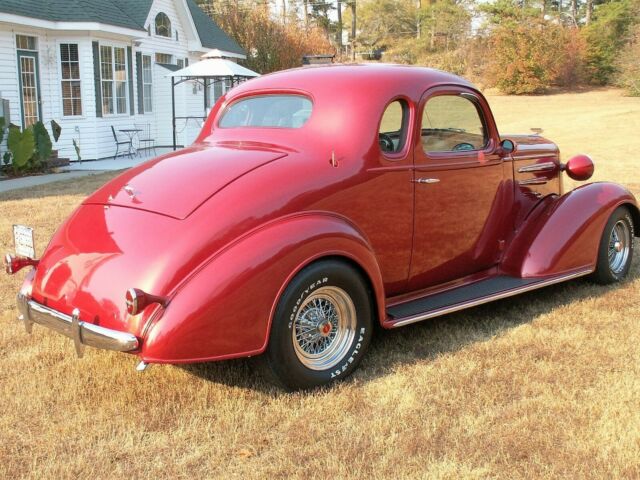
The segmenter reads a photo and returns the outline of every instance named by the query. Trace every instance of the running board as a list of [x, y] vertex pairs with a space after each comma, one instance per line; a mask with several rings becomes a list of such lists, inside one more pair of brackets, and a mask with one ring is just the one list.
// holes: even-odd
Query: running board
[[388, 318], [384, 323], [385, 328], [395, 328], [440, 316], [523, 293], [591, 274], [593, 269], [586, 269], [572, 273], [548, 278], [530, 278], [526, 279], [507, 276], [498, 276], [436, 294], [392, 306], [387, 309]]

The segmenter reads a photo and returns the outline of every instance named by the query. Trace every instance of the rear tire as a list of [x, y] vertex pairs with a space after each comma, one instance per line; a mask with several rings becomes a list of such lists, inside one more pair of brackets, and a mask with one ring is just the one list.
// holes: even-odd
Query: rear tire
[[272, 381], [289, 390], [312, 388], [327, 384], [347, 377], [357, 368], [370, 342], [373, 328], [373, 312], [372, 301], [364, 280], [358, 271], [346, 263], [338, 260], [323, 260], [310, 265], [297, 274], [284, 291], [278, 303], [271, 328], [269, 344], [265, 352], [258, 360], [264, 374]]
[[634, 224], [629, 210], [625, 207], [619, 207], [611, 215], [606, 225], [600, 242], [597, 261], [596, 269], [591, 276], [592, 281], [602, 284], [610, 284], [618, 282], [624, 279], [628, 273], [631, 266], [634, 250]]

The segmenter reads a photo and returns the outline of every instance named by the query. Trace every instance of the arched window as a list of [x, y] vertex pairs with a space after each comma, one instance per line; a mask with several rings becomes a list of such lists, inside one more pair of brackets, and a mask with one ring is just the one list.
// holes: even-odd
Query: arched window
[[165, 13], [161, 12], [156, 15], [155, 21], [155, 29], [156, 35], [171, 38], [171, 22], [168, 16]]

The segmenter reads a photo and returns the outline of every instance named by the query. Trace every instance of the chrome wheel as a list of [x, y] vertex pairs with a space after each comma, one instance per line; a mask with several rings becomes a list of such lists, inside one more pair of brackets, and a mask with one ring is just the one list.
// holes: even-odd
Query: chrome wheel
[[626, 267], [630, 252], [632, 239], [629, 225], [623, 220], [619, 220], [614, 226], [610, 235], [608, 253], [609, 266], [613, 274], [618, 275], [622, 273]]
[[328, 286], [319, 288], [306, 299], [297, 312], [292, 330], [294, 350], [301, 363], [306, 367], [313, 370], [326, 370], [338, 364], [348, 352], [354, 339], [357, 323], [355, 306], [350, 296], [341, 288]]

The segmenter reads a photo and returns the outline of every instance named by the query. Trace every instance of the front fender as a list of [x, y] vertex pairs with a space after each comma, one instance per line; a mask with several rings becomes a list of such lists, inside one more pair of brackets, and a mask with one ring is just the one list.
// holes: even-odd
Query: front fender
[[560, 274], [586, 268], [595, 269], [599, 244], [606, 223], [613, 210], [622, 205], [629, 205], [636, 225], [640, 218], [636, 200], [633, 195], [620, 185], [602, 182], [585, 185], [554, 199], [550, 198], [532, 213], [516, 236], [505, 254], [502, 264], [503, 271], [511, 275], [525, 277], [542, 277]]
[[165, 312], [147, 328], [140, 355], [144, 361], [154, 363], [186, 363], [256, 355], [263, 352], [267, 345], [271, 322], [278, 298], [292, 277], [306, 265], [319, 258], [329, 256], [341, 256], [358, 264], [369, 278], [378, 307], [378, 312], [384, 312], [384, 295], [381, 275], [375, 257], [364, 236], [344, 218], [324, 213], [306, 213], [283, 218], [258, 228], [223, 248], [178, 288]]

